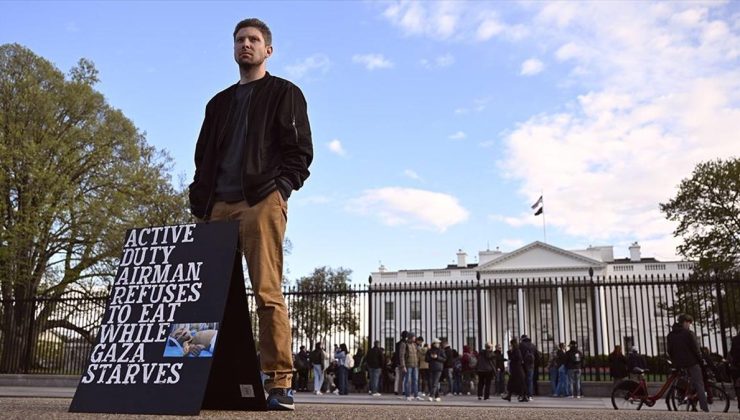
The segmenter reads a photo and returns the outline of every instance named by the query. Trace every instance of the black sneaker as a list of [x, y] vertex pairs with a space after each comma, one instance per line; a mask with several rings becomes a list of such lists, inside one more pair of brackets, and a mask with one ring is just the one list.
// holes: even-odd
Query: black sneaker
[[285, 388], [274, 388], [269, 391], [267, 401], [267, 406], [268, 410], [295, 410], [293, 395], [293, 390]]

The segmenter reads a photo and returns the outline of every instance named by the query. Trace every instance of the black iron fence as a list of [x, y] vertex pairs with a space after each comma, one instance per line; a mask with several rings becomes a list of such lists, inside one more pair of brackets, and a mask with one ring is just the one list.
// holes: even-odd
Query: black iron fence
[[[293, 351], [297, 352], [303, 344], [309, 351], [317, 341], [323, 343], [330, 352], [334, 345], [345, 343], [354, 352], [358, 349], [366, 350], [376, 339], [389, 353], [403, 330], [422, 335], [427, 343], [436, 338], [449, 341], [452, 347], [461, 353], [464, 346], [479, 350], [487, 342], [507, 347], [509, 340], [527, 334], [542, 353], [541, 372], [545, 372], [549, 352], [558, 344], [576, 341], [586, 356], [584, 380], [609, 380], [607, 356], [618, 344], [625, 352], [634, 347], [645, 357], [654, 375], [666, 373], [665, 340], [677, 313], [691, 313], [696, 320], [693, 327], [701, 345], [717, 357], [728, 354], [730, 340], [740, 328], [740, 277], [689, 278], [664, 276], [638, 277], [621, 276], [604, 278], [547, 278], [476, 281], [418, 282], [348, 285], [339, 289], [300, 289], [288, 286], [284, 290], [293, 326]], [[81, 374], [98, 330], [107, 295], [89, 296], [76, 295], [54, 300], [3, 301], [0, 337], [0, 368], [3, 373], [32, 373]], [[5, 329], [9, 316], [16, 316], [21, 311], [35, 314], [34, 320], [10, 331]], [[250, 306], [256, 314], [254, 295], [247, 291]], [[253, 315], [253, 332], [257, 340], [259, 324]]]

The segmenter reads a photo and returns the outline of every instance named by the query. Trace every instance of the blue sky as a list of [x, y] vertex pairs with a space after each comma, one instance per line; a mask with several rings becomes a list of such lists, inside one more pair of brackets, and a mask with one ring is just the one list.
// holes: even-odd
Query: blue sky
[[665, 220], [657, 205], [673, 196], [677, 185], [699, 161], [740, 155], [740, 5], [736, 2], [383, 2], [291, 1], [261, 2], [62, 2], [4, 2], [0, 2], [0, 43], [21, 43], [66, 72], [82, 57], [92, 60], [101, 74], [98, 89], [130, 118], [155, 147], [166, 150], [174, 160], [173, 183], [193, 177], [192, 154], [206, 102], [217, 92], [239, 79], [232, 55], [232, 30], [239, 19], [259, 16], [273, 31], [275, 53], [267, 62], [270, 73], [295, 81], [307, 96], [315, 151], [311, 178], [290, 200], [288, 231], [294, 250], [287, 260], [290, 279], [309, 274], [317, 266], [352, 268], [354, 281], [364, 282], [381, 261], [389, 270], [445, 267], [462, 248], [474, 263], [478, 250], [499, 248], [507, 252], [543, 237], [542, 216], [534, 217], [529, 206], [544, 192], [548, 243], [568, 249], [614, 244], [616, 257], [628, 255], [627, 245], [638, 240], [644, 256], [675, 260], [674, 226]]

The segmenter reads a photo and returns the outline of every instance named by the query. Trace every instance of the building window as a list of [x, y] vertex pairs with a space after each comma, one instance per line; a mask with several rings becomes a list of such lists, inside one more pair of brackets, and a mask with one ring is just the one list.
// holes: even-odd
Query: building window
[[447, 312], [447, 301], [445, 300], [437, 300], [436, 311], [436, 315], [437, 313], [436, 319], [439, 321], [445, 321], [448, 319]]
[[518, 337], [518, 315], [517, 300], [507, 300], [507, 323], [506, 327], [512, 332], [513, 336]]
[[384, 319], [387, 321], [391, 321], [395, 319], [395, 307], [394, 302], [385, 302], [384, 305]]
[[543, 336], [546, 341], [553, 341], [553, 323], [552, 302], [549, 300], [540, 300], [540, 315], [542, 322], [542, 332]]
[[393, 337], [385, 337], [384, 344], [385, 342], [385, 349], [384, 347], [385, 352], [393, 352], [395, 347], [395, 338]]
[[410, 310], [410, 319], [413, 320], [421, 320], [421, 302], [419, 301], [411, 301]]
[[465, 306], [466, 314], [466, 319], [469, 320], [473, 320], [475, 317], [475, 307], [474, 300], [472, 299], [466, 299], [465, 303], [466, 307]]

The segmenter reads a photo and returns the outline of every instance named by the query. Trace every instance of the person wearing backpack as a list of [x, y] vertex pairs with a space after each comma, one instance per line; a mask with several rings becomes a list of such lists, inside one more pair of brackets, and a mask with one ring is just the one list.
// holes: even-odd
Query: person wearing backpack
[[537, 353], [537, 349], [528, 336], [525, 334], [520, 337], [520, 350], [522, 354], [523, 362], [523, 367], [525, 372], [525, 376], [527, 392], [527, 398], [531, 401], [534, 394], [534, 385], [535, 363]]
[[317, 342], [314, 349], [310, 352], [309, 356], [309, 360], [312, 364], [314, 377], [314, 386], [313, 390], [314, 394], [318, 395], [322, 394], [321, 390], [324, 382], [324, 378], [325, 360], [326, 356], [321, 344], [322, 343]]
[[461, 360], [462, 366], [461, 375], [462, 373], [462, 395], [471, 395], [471, 391], [475, 388], [475, 378], [476, 368], [478, 361], [478, 357], [475, 351], [470, 348], [470, 346], [464, 345], [463, 348], [463, 352]]
[[495, 369], [495, 356], [493, 351], [493, 347], [491, 343], [486, 343], [485, 348], [478, 353], [477, 361], [475, 369], [478, 377], [477, 394], [479, 400], [483, 399], [487, 401], [490, 397], [491, 384]]
[[582, 398], [581, 379], [581, 373], [583, 365], [583, 361], [584, 357], [582, 352], [578, 348], [577, 341], [571, 341], [569, 344], [569, 349], [566, 353], [566, 365], [569, 381], [572, 386], [573, 398]]

